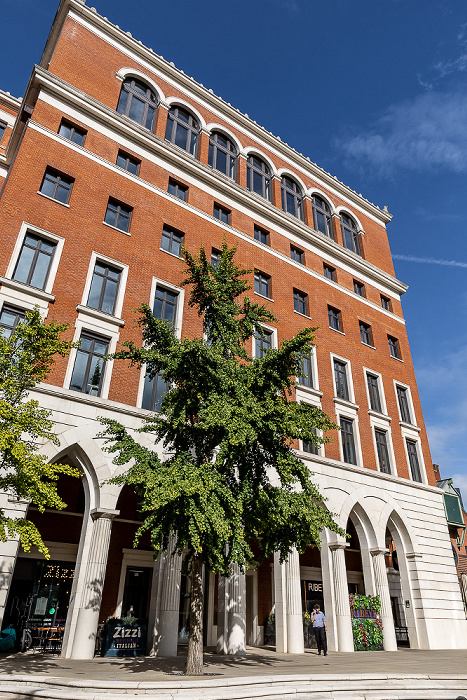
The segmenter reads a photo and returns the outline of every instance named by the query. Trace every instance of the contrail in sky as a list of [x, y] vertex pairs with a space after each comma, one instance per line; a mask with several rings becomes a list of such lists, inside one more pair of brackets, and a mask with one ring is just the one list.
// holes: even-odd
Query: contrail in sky
[[444, 266], [452, 266], [464, 268], [467, 268], [467, 262], [462, 262], [454, 260], [446, 260], [440, 259], [419, 257], [413, 256], [395, 254], [392, 256], [394, 260], [395, 259], [412, 262], [441, 265]]

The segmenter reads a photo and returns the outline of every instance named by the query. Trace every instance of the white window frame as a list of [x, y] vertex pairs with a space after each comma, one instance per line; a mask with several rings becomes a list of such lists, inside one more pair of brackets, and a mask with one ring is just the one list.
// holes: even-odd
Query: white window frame
[[[358, 407], [355, 401], [354, 387], [351, 364], [350, 360], [344, 357], [331, 353], [330, 352], [332, 378], [333, 384], [333, 394], [334, 402], [347, 406]], [[334, 359], [346, 365], [346, 373], [349, 392], [349, 400], [347, 400], [337, 397], [334, 364]]]
[[374, 417], [370, 417], [370, 420], [375, 457], [377, 469], [379, 473], [385, 474], [385, 473], [380, 471], [380, 467], [378, 457], [375, 429], [377, 429], [386, 433], [386, 438], [389, 457], [390, 474], [385, 475], [388, 476], [398, 476], [397, 471], [397, 466], [393, 446], [391, 427], [388, 421]]
[[[377, 416], [382, 415], [387, 416], [388, 414], [383, 382], [382, 375], [381, 373], [374, 370], [365, 366], [363, 368], [364, 382], [366, 393], [368, 405], [368, 412], [370, 416], [374, 415]], [[367, 379], [367, 374], [371, 374], [377, 377], [377, 379], [379, 394], [382, 406], [382, 413], [379, 413], [371, 408], [370, 396]]]
[[[100, 314], [105, 318], [112, 319], [121, 319], [121, 315], [129, 268], [127, 265], [94, 251], [92, 253], [84, 288], [81, 303], [78, 309], [80, 313], [87, 313], [91, 315]], [[121, 274], [115, 302], [114, 314], [109, 314], [87, 306], [88, 299], [95, 267], [96, 263], [101, 263], [106, 264], [119, 270]]]
[[[426, 469], [421, 443], [419, 432], [405, 427], [407, 424], [403, 423], [401, 429], [401, 430], [409, 478], [412, 483], [417, 484], [417, 483], [428, 484]], [[421, 475], [422, 481], [418, 482], [413, 480], [411, 471], [410, 462], [408, 455], [406, 438], [416, 443], [417, 454]]]
[[[51, 295], [61, 256], [65, 240], [64, 238], [33, 225], [23, 221], [21, 225], [20, 230], [6, 273], [6, 278], [10, 280], [19, 289], [24, 290], [23, 293], [28, 295], [34, 299], [34, 304], [44, 301], [44, 295]], [[35, 290], [35, 288], [17, 281], [13, 279], [14, 272], [25, 238], [28, 233], [47, 239], [54, 243], [56, 247], [54, 254], [52, 258], [48, 275], [45, 286], [43, 290]]]
[[[75, 324], [75, 329], [73, 342], [78, 342], [84, 330], [102, 337], [108, 340], [109, 344], [108, 354], [113, 354], [116, 350], [117, 343], [119, 338], [119, 327], [111, 322], [104, 322], [99, 318], [87, 317], [83, 318], [83, 314], [79, 314]], [[72, 348], [70, 354], [66, 372], [63, 384], [64, 388], [70, 391], [71, 396], [87, 396], [93, 399], [108, 399], [114, 360], [108, 360], [104, 365], [104, 376], [103, 376], [101, 393], [99, 397], [95, 397], [81, 392], [77, 392], [70, 389], [70, 385], [77, 354], [78, 348]]]
[[[175, 315], [174, 332], [175, 335], [179, 340], [181, 337], [184, 307], [185, 289], [160, 278], [153, 277], [151, 285], [149, 304], [152, 311], [154, 305], [156, 290], [159, 286], [165, 288], [178, 294], [177, 306]], [[144, 389], [144, 383], [146, 372], [146, 365], [142, 364], [138, 386], [137, 401], [137, 407], [141, 408], [142, 404]]]
[[[277, 330], [278, 329], [264, 323], [256, 324], [261, 326], [264, 330], [272, 332], [272, 338], [271, 349], [278, 349], [278, 339]], [[253, 334], [252, 339], [252, 351], [251, 356], [256, 359], [256, 341], [255, 334]]]
[[[412, 398], [411, 387], [408, 385], [398, 380], [394, 379], [393, 381], [394, 385], [395, 396], [399, 420], [401, 426], [407, 426], [413, 429], [417, 429], [418, 427], [414, 406]], [[399, 386], [407, 390], [407, 393], [409, 409], [413, 423], [407, 423], [404, 421], [402, 419], [397, 392], [397, 387]]]
[[319, 384], [318, 367], [317, 358], [316, 347], [315, 345], [311, 351], [311, 368], [314, 387], [308, 387], [298, 382], [298, 376], [297, 378], [297, 382], [296, 390], [299, 390], [307, 394], [316, 394], [320, 397], [322, 396], [322, 392], [319, 391]]
[[358, 415], [357, 410], [350, 407], [340, 407], [336, 411], [336, 417], [337, 425], [340, 426], [341, 417], [342, 418], [353, 421], [353, 430], [357, 465], [350, 464], [344, 461], [343, 457], [343, 453], [342, 430], [338, 431], [340, 454], [340, 460], [342, 464], [350, 467], [354, 466], [361, 467], [364, 465], [360, 437]]

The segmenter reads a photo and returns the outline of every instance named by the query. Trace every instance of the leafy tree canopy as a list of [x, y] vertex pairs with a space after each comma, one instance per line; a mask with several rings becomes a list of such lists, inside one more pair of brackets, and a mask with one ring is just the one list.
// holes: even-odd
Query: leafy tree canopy
[[[19, 323], [10, 335], [0, 328], [0, 491], [35, 505], [42, 513], [46, 507], [60, 509], [67, 506], [57, 493], [57, 481], [60, 474], [78, 476], [78, 471], [71, 466], [59, 464], [49, 464], [39, 452], [40, 443], [50, 440], [55, 444], [60, 444], [54, 433], [49, 411], [41, 407], [37, 401], [28, 399], [28, 392], [37, 384], [45, 379], [51, 371], [55, 355], [66, 356], [72, 344], [60, 338], [67, 326], [53, 322], [45, 324], [38, 310], [26, 311], [26, 320]], [[0, 508], [0, 540], [5, 541], [10, 537], [19, 536], [22, 547], [28, 552], [33, 544], [48, 558], [48, 552], [35, 525], [27, 519], [9, 517]]]
[[319, 544], [319, 534], [324, 527], [341, 532], [310, 478], [310, 471], [293, 450], [293, 441], [301, 439], [318, 445], [329, 440], [316, 434], [337, 428], [328, 416], [316, 407], [296, 403], [291, 396], [295, 376], [300, 373], [300, 357], [313, 351], [313, 328], [306, 328], [276, 349], [268, 350], [262, 358], [252, 358], [247, 349], [257, 333], [262, 334], [262, 324], [276, 321], [273, 313], [243, 295], [250, 288], [246, 279], [251, 271], [238, 268], [234, 261], [235, 250], [224, 244], [218, 265], [212, 267], [203, 248], [196, 257], [184, 250], [188, 274], [183, 284], [190, 287], [189, 305], [197, 309], [203, 320], [205, 338], [177, 338], [170, 324], [155, 318], [147, 304], [140, 308], [144, 344], [139, 347], [130, 342], [125, 343], [126, 349], [114, 355], [139, 367], [145, 364], [150, 378], [162, 373], [169, 389], [163, 400], [161, 414], [154, 413], [140, 430], [154, 435], [155, 442], [163, 445], [162, 455], [141, 445], [123, 426], [112, 420], [104, 420], [107, 449], [115, 455], [114, 462], [119, 465], [131, 465], [126, 473], [113, 479], [115, 483], [132, 485], [142, 498], [144, 521], [137, 533], [136, 540], [148, 530], [155, 550], [169, 548], [169, 533], [174, 533], [178, 552], [186, 549], [200, 559], [213, 571], [227, 575], [233, 561], [244, 567], [279, 551], [282, 561], [294, 545], [300, 552], [313, 543]]

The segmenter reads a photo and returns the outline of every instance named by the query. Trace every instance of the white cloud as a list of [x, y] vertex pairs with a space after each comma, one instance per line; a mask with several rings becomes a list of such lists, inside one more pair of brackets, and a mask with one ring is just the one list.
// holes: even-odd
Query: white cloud
[[451, 266], [456, 267], [467, 268], [467, 263], [459, 261], [453, 260], [447, 260], [434, 258], [424, 257], [420, 257], [408, 255], [400, 254], [392, 254], [393, 259], [401, 260], [411, 262], [430, 264], [434, 264], [444, 266]]
[[436, 168], [460, 173], [467, 171], [467, 93], [462, 91], [452, 92], [443, 92], [433, 90], [391, 106], [386, 111], [369, 132], [358, 134], [338, 141], [338, 146], [353, 163], [371, 168], [381, 175], [387, 175], [398, 169], [404, 169], [410, 171], [423, 171]]

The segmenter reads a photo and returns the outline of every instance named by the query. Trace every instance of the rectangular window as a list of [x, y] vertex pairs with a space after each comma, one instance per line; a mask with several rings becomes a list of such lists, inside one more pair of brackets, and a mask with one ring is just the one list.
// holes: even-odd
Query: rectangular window
[[168, 184], [168, 193], [172, 194], [181, 200], [186, 202], [188, 198], [188, 187], [170, 178]]
[[130, 220], [131, 220], [132, 208], [109, 197], [109, 200], [104, 220], [108, 224], [125, 232], [129, 232]]
[[178, 298], [179, 294], [166, 288], [157, 286], [155, 296], [153, 312], [155, 318], [165, 321], [172, 326], [175, 326]]
[[97, 261], [94, 268], [87, 305], [87, 306], [112, 315], [114, 311], [120, 279], [121, 271], [102, 262]]
[[[317, 455], [319, 454], [318, 448], [313, 441], [302, 441], [303, 448], [303, 452], [304, 451], [310, 454]], [[316, 434], [316, 430], [314, 428], [312, 432]]]
[[367, 382], [370, 404], [370, 408], [378, 413], [382, 413], [382, 406], [380, 394], [378, 376], [368, 373], [367, 374]]
[[258, 271], [255, 271], [254, 278], [254, 291], [259, 294], [268, 298], [271, 298], [271, 278], [267, 275]]
[[312, 361], [311, 355], [302, 355], [300, 362], [300, 374], [297, 378], [297, 381], [302, 385], [313, 389]]
[[335, 359], [333, 365], [334, 363], [334, 373], [335, 381], [336, 397], [349, 401], [350, 399], [349, 389], [347, 377], [347, 367], [346, 363], [340, 361]]
[[353, 423], [355, 421], [341, 417], [340, 422], [342, 443], [343, 455], [343, 461], [350, 464], [357, 465]]
[[378, 462], [379, 469], [382, 473], [391, 474], [388, 446], [387, 445], [387, 435], [386, 431], [375, 429], [375, 437], [377, 450]]
[[4, 304], [0, 316], [0, 326], [3, 330], [2, 335], [5, 339], [9, 338], [16, 328], [18, 324], [26, 319], [25, 311], [22, 309]]
[[382, 308], [390, 311], [392, 310], [391, 305], [391, 300], [388, 298], [382, 295], [380, 295], [381, 300], [381, 304]]
[[333, 329], [342, 332], [341, 315], [341, 311], [330, 306], [328, 306], [328, 312], [329, 326]]
[[47, 168], [44, 175], [41, 185], [40, 190], [41, 193], [61, 203], [68, 204], [74, 180], [71, 178], [50, 168]]
[[298, 313], [308, 316], [308, 295], [298, 290], [294, 289], [293, 291], [294, 309]]
[[334, 267], [324, 264], [323, 265], [323, 273], [326, 278], [332, 281], [336, 282], [336, 271]]
[[162, 401], [167, 391], [167, 386], [162, 374], [158, 374], [151, 378], [149, 374], [145, 375], [143, 394], [142, 405], [143, 409], [159, 412], [162, 406]]
[[422, 482], [420, 467], [419, 462], [416, 442], [408, 439], [406, 439], [407, 453], [408, 453], [410, 468], [412, 479], [413, 480], [418, 482]]
[[254, 230], [254, 239], [265, 245], [269, 246], [270, 244], [270, 239], [269, 232], [255, 225]]
[[177, 256], [180, 256], [183, 243], [184, 235], [169, 228], [165, 226], [163, 229], [161, 243], [161, 248], [167, 252], [171, 253]]
[[1, 121], [0, 122], [0, 143], [2, 139], [7, 127], [7, 125], [5, 122]]
[[45, 289], [45, 287], [51, 264], [56, 248], [56, 244], [51, 241], [32, 234], [26, 234], [13, 275], [13, 279], [41, 290]]
[[116, 165], [133, 174], [138, 175], [141, 161], [131, 156], [123, 151], [119, 150], [117, 157]]
[[273, 336], [272, 331], [267, 330], [263, 328], [263, 336], [258, 332], [255, 333], [255, 357], [261, 359], [265, 355], [268, 350], [272, 348]]
[[358, 296], [365, 297], [366, 295], [365, 290], [365, 286], [363, 283], [359, 282], [356, 280], [353, 281], [354, 290], [355, 294], [360, 295]]
[[217, 204], [214, 204], [213, 212], [213, 216], [222, 222], [226, 224], [230, 224], [231, 211]]
[[373, 346], [372, 334], [370, 325], [360, 321], [359, 324], [360, 334], [361, 338], [361, 342], [369, 346]]
[[390, 352], [391, 357], [393, 357], [397, 359], [401, 359], [399, 344], [399, 340], [394, 337], [388, 335], [389, 352]]
[[404, 387], [398, 385], [396, 389], [397, 391], [397, 397], [400, 411], [401, 419], [403, 422], [411, 424], [412, 423], [410, 410], [408, 398], [408, 388]]
[[215, 268], [219, 265], [220, 261], [221, 253], [219, 250], [213, 248], [211, 254], [211, 266]]
[[104, 357], [108, 352], [108, 348], [109, 342], [106, 338], [83, 331], [81, 335], [79, 347], [77, 351], [74, 367], [70, 384], [70, 389], [76, 391], [96, 396], [100, 396], [102, 386]]
[[301, 264], [304, 264], [304, 251], [294, 246], [291, 246], [290, 251], [291, 259]]
[[74, 125], [66, 120], [62, 120], [59, 129], [58, 134], [78, 145], [83, 146], [87, 132], [87, 131], [81, 128]]

